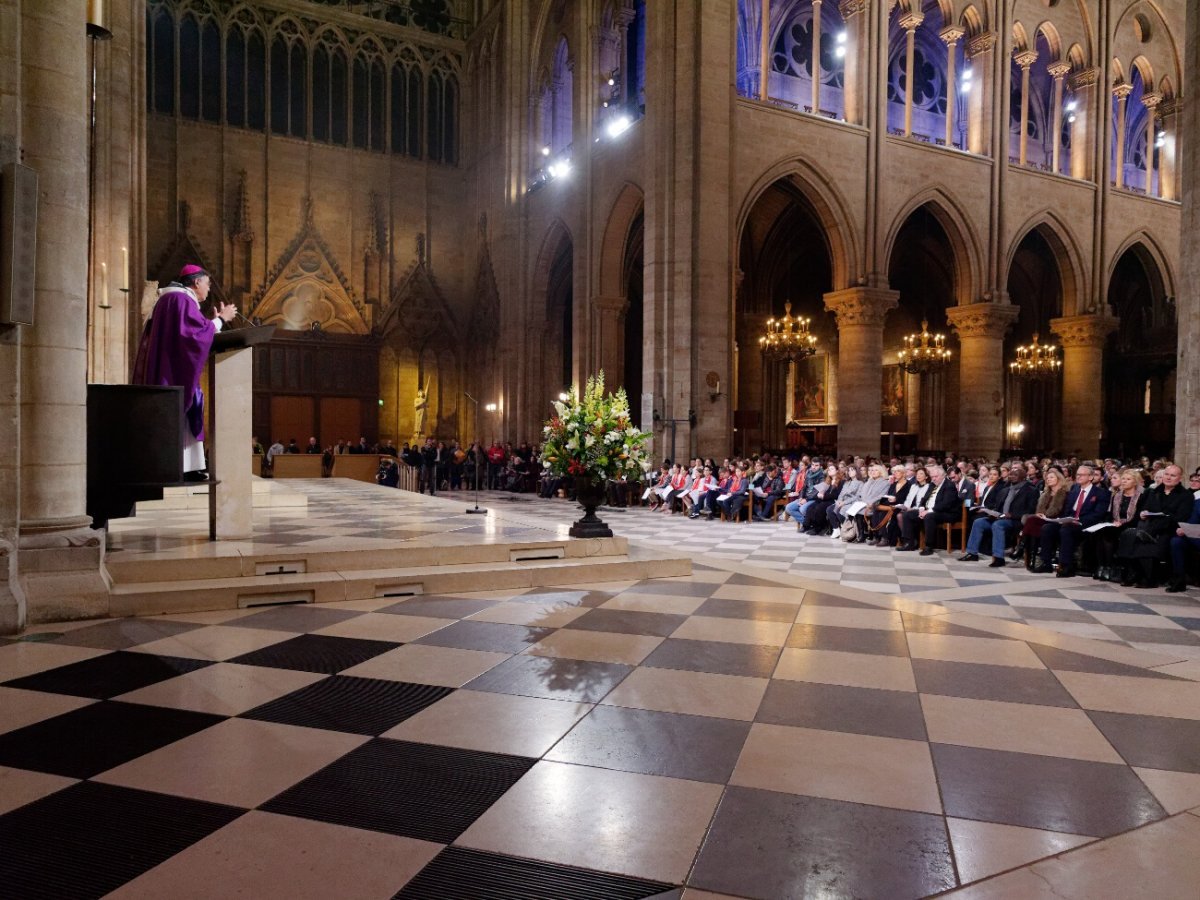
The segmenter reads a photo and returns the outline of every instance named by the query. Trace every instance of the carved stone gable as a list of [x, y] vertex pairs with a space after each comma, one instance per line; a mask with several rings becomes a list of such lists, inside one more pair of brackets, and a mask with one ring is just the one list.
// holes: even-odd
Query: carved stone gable
[[165, 284], [176, 279], [183, 265], [196, 264], [201, 266], [209, 273], [211, 282], [210, 297], [213, 302], [228, 302], [220, 269], [214, 266], [211, 259], [190, 231], [190, 205], [185, 201], [181, 201], [179, 205], [177, 231], [169, 246], [161, 254], [150, 275], [161, 284]]
[[401, 279], [377, 328], [392, 345], [407, 347], [419, 352], [428, 347], [451, 347], [456, 345], [461, 337], [458, 324], [421, 251], [423, 246], [418, 246], [418, 258]]
[[311, 199], [306, 197], [302, 209], [302, 225], [297, 235], [272, 268], [264, 282], [252, 299], [253, 314], [264, 322], [293, 330], [309, 330], [315, 322], [324, 332], [366, 334], [370, 330], [362, 303], [354, 294], [332, 252], [315, 225]]

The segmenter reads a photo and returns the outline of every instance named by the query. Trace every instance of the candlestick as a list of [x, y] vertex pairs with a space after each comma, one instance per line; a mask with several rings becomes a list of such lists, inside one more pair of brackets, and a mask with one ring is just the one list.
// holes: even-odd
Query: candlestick
[[127, 247], [121, 247], [122, 259], [122, 270], [121, 291], [127, 293], [129, 289], [129, 256]]
[[99, 309], [107, 309], [112, 306], [108, 302], [108, 279], [107, 266], [106, 262], [101, 262], [100, 274], [99, 305]]

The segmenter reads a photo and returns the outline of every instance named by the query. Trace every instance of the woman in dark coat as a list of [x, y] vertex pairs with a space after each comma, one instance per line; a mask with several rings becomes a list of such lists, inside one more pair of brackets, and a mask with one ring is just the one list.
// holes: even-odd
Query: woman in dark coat
[[1157, 560], [1167, 558], [1170, 542], [1180, 522], [1188, 521], [1194, 499], [1192, 493], [1181, 484], [1183, 473], [1179, 466], [1171, 465], [1162, 470], [1161, 486], [1143, 492], [1139, 503], [1136, 527], [1126, 530], [1118, 540], [1117, 557], [1122, 569], [1122, 585], [1127, 587], [1150, 588], [1154, 586], [1154, 565]]

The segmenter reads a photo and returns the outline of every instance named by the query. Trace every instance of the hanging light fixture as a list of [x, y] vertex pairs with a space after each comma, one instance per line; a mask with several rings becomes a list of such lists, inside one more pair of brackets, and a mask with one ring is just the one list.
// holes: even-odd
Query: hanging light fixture
[[938, 372], [945, 368], [951, 358], [951, 351], [945, 347], [945, 337], [942, 333], [935, 334], [929, 333], [927, 320], [922, 320], [920, 334], [911, 334], [904, 337], [904, 348], [898, 352], [898, 362], [902, 369], [909, 374], [924, 374]]
[[1039, 336], [1035, 333], [1030, 344], [1026, 346], [1019, 346], [1016, 350], [1016, 359], [1010, 363], [1010, 374], [1018, 378], [1029, 380], [1045, 380], [1056, 376], [1061, 370], [1062, 363], [1058, 356], [1058, 348], [1053, 345], [1039, 345]]
[[766, 331], [759, 339], [759, 346], [765, 357], [773, 361], [795, 361], [815, 354], [817, 339], [810, 331], [810, 319], [802, 317], [791, 317], [791, 305], [788, 301], [785, 305], [785, 315], [781, 318], [769, 318], [766, 323]]

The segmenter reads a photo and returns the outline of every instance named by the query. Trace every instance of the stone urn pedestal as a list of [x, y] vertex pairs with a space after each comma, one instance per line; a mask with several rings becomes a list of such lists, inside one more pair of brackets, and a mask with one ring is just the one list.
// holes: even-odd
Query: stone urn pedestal
[[613, 537], [613, 532], [596, 514], [597, 507], [601, 505], [605, 498], [605, 480], [587, 476], [575, 476], [576, 499], [584, 507], [584, 516], [573, 524], [569, 530], [570, 537], [588, 538]]

